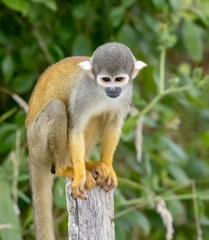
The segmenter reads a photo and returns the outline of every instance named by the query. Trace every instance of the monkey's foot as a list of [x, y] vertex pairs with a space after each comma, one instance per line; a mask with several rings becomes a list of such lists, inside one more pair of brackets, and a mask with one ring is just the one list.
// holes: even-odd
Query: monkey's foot
[[111, 168], [109, 167], [104, 163], [100, 161], [101, 162], [95, 162], [87, 161], [85, 162], [86, 166], [86, 170], [87, 168], [90, 172], [91, 170], [92, 175], [96, 181], [96, 185], [99, 186], [106, 191], [108, 191], [112, 189], [117, 186], [118, 183], [116, 175], [112, 167]]
[[84, 176], [84, 177], [76, 179], [77, 178], [73, 179], [72, 186], [72, 192], [75, 198], [79, 198], [85, 200], [89, 199], [88, 198], [88, 196], [85, 190], [84, 191], [85, 186], [84, 188], [86, 181], [86, 176]]

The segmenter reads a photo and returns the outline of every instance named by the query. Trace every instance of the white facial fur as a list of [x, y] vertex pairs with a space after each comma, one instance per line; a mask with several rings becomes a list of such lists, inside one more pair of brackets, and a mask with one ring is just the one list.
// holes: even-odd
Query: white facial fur
[[120, 74], [120, 75], [112, 77], [107, 75], [98, 75], [96, 79], [98, 84], [102, 86], [103, 87], [121, 87], [125, 86], [128, 82], [129, 80], [129, 76], [126, 74]]

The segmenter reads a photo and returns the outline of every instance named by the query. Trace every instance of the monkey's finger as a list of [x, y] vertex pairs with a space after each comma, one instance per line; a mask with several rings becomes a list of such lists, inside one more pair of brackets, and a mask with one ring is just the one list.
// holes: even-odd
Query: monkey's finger
[[103, 190], [107, 192], [113, 189], [116, 185], [114, 184], [114, 180], [111, 178], [109, 178], [101, 187]]
[[81, 187], [80, 185], [79, 190], [77, 193], [79, 199], [80, 198], [84, 200], [87, 200], [88, 198], [88, 196], [86, 192], [83, 188], [83, 186]]
[[85, 190], [89, 190], [94, 188], [96, 186], [96, 182], [92, 175], [89, 171], [86, 171], [86, 181], [84, 187]]
[[72, 187], [72, 191], [75, 198], [79, 198], [85, 200], [89, 199], [88, 198], [88, 196], [85, 190], [84, 189], [84, 184], [78, 184], [74, 185], [73, 183]]
[[106, 183], [107, 177], [106, 175], [100, 175], [102, 174], [98, 175], [98, 177], [96, 181], [96, 185], [99, 186], [101, 186], [105, 181]]

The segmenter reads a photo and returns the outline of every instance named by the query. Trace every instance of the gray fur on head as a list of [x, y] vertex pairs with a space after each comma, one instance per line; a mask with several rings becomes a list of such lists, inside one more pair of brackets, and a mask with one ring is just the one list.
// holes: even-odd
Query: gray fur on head
[[102, 74], [110, 74], [114, 76], [123, 72], [128, 74], [131, 76], [132, 73], [134, 68], [134, 58], [132, 53], [130, 49], [122, 43], [113, 42], [111, 43], [107, 43], [103, 45], [102, 45], [96, 49], [93, 55], [91, 63], [92, 65], [92, 70], [95, 75]]

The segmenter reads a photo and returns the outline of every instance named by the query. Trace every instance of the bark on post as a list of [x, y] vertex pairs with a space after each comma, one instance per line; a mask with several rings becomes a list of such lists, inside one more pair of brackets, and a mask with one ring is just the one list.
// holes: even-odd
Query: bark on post
[[97, 187], [90, 191], [88, 191], [88, 197], [90, 197], [86, 201], [74, 198], [71, 191], [71, 180], [67, 179], [66, 190], [67, 205], [68, 215], [68, 230], [69, 240], [115, 240], [114, 211], [114, 205], [113, 190], [107, 193], [103, 190]]

